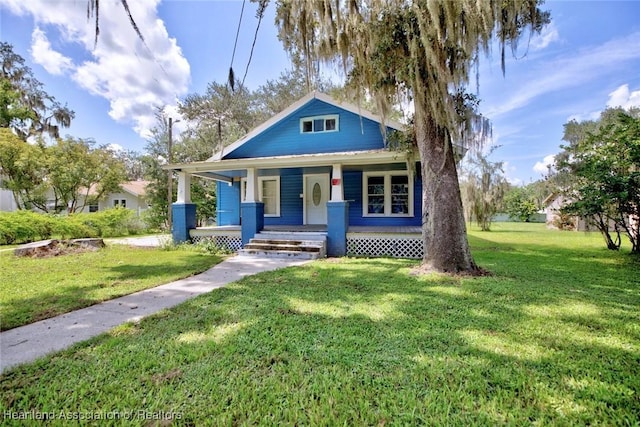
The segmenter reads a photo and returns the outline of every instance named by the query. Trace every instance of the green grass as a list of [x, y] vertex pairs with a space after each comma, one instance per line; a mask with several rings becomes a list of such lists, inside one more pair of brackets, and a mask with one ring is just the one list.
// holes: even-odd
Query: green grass
[[51, 317], [103, 301], [166, 283], [201, 272], [221, 261], [220, 257], [189, 251], [164, 251], [157, 249], [132, 248], [121, 245], [113, 245], [96, 252], [89, 252], [46, 258], [15, 257], [12, 250], [0, 252], [0, 268], [2, 280], [0, 280], [0, 329], [5, 330]]
[[496, 224], [492, 233], [471, 232], [470, 239], [477, 262], [494, 273], [491, 277], [412, 276], [413, 261], [385, 259], [328, 259], [300, 267], [255, 275], [134, 324], [124, 325], [86, 343], [9, 372], [0, 378], [0, 413], [26, 411], [90, 414], [134, 414], [133, 425], [148, 425], [143, 416], [176, 414], [175, 425], [604, 425], [638, 425], [640, 410], [640, 262], [627, 254], [607, 251], [597, 236], [568, 232], [549, 232], [537, 224]]

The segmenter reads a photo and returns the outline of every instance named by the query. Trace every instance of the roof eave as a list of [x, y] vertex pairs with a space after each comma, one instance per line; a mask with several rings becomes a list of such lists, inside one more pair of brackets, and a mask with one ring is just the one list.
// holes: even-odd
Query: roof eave
[[283, 168], [327, 166], [337, 164], [352, 166], [365, 165], [380, 163], [400, 163], [408, 161], [406, 152], [383, 150], [372, 150], [370, 151], [329, 153], [283, 156], [235, 159], [208, 161], [165, 165], [162, 169], [180, 171], [189, 173], [204, 172], [216, 172], [250, 168], [264, 169]]

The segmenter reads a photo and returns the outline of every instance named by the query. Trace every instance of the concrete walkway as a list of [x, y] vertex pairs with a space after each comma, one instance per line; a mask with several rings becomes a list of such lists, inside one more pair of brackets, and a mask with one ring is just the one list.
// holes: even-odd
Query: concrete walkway
[[127, 322], [135, 321], [164, 309], [177, 305], [189, 299], [253, 274], [285, 267], [301, 265], [310, 261], [234, 256], [198, 275], [108, 301], [83, 309], [13, 329], [0, 333], [0, 373], [19, 364], [31, 362], [42, 356], [64, 349], [78, 342], [83, 341], [108, 331], [114, 327]]

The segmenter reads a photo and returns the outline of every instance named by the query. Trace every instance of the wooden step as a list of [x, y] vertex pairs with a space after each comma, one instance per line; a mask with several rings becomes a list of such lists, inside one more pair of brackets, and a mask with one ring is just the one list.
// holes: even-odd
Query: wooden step
[[287, 251], [317, 252], [320, 252], [321, 247], [317, 246], [297, 245], [293, 244], [280, 243], [266, 242], [262, 243], [258, 243], [251, 241], [243, 248], [248, 249], [264, 250]]
[[299, 239], [287, 239], [280, 236], [275, 236], [271, 238], [262, 234], [259, 234], [245, 245], [244, 248], [238, 251], [238, 255], [249, 256], [255, 256], [279, 258], [315, 259], [326, 256], [326, 237], [322, 239], [303, 240]]

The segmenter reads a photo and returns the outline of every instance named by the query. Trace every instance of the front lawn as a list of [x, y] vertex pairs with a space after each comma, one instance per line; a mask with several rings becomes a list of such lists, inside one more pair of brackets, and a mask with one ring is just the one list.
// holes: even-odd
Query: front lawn
[[565, 425], [637, 425], [640, 408], [640, 262], [627, 254], [606, 251], [598, 237], [582, 233], [545, 231], [542, 225], [497, 224], [490, 233], [470, 232], [475, 260], [495, 275], [477, 278], [411, 275], [415, 261], [384, 259], [326, 259], [301, 267], [254, 275], [136, 323], [124, 325], [89, 342], [6, 373], [0, 380], [0, 409], [4, 414], [45, 413], [112, 418], [94, 423], [148, 425], [151, 418], [174, 418], [176, 425]]
[[204, 271], [222, 260], [219, 256], [207, 255], [193, 251], [165, 251], [158, 249], [131, 248], [121, 245], [114, 245], [95, 252], [89, 252], [46, 258], [15, 257], [12, 251], [0, 251], [0, 329], [5, 330], [51, 317], [117, 297], [166, 283]]

